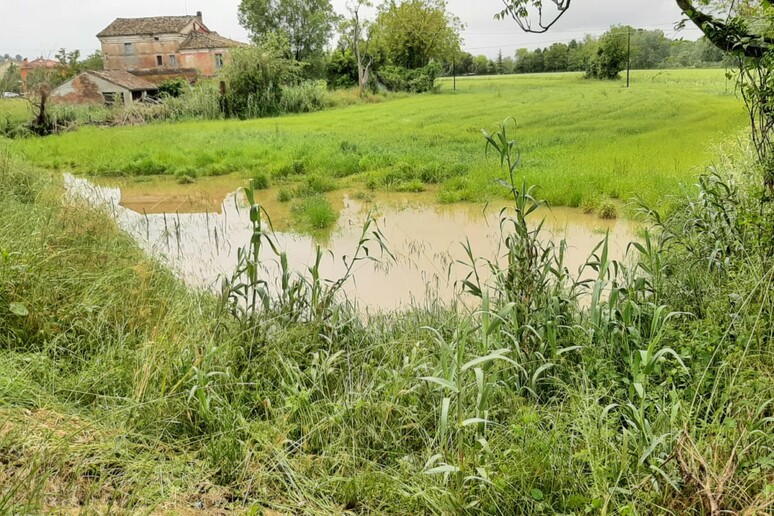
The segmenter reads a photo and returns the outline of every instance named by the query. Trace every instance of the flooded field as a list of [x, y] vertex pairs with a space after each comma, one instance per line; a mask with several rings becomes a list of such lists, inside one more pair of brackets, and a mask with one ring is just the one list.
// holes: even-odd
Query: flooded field
[[[384, 256], [377, 262], [357, 263], [353, 279], [344, 288], [346, 295], [366, 310], [389, 310], [412, 303], [421, 304], [436, 299], [449, 301], [460, 291], [456, 284], [470, 270], [457, 262], [468, 261], [462, 244], [468, 240], [476, 257], [495, 259], [499, 254], [500, 232], [499, 228], [500, 210], [508, 204], [475, 205], [471, 204], [439, 205], [433, 202], [433, 195], [406, 193], [375, 194], [341, 190], [328, 194], [328, 198], [340, 214], [334, 229], [323, 233], [305, 234], [292, 230], [291, 203], [278, 203], [276, 190], [256, 191], [256, 198], [271, 216], [275, 239], [281, 249], [287, 252], [291, 266], [300, 274], [306, 274], [315, 257], [317, 244], [326, 250], [322, 271], [325, 279], [336, 280], [346, 272], [343, 256], [351, 256], [359, 241], [364, 223], [370, 213], [377, 222], [393, 257]], [[178, 185], [172, 180], [91, 183], [87, 179], [66, 175], [65, 182], [69, 192], [111, 210], [121, 228], [134, 237], [140, 246], [165, 262], [190, 285], [206, 288], [216, 286], [219, 276], [232, 274], [237, 261], [237, 250], [249, 243], [252, 232], [246, 203], [238, 188], [244, 185], [244, 180], [227, 177], [201, 180], [189, 185]], [[629, 242], [635, 238], [636, 226], [624, 220], [606, 221], [575, 209], [555, 208], [532, 215], [535, 223], [544, 218], [547, 237], [566, 240], [568, 247], [566, 266], [575, 274], [608, 230], [612, 258], [622, 258]], [[277, 276], [276, 256], [267, 248], [264, 255], [265, 277], [270, 279]], [[377, 252], [375, 244], [370, 251]]]

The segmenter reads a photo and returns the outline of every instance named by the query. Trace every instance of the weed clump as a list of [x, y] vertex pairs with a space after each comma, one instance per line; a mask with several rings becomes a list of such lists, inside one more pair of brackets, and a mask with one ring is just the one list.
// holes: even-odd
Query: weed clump
[[285, 188], [280, 188], [277, 195], [277, 200], [282, 203], [290, 202], [294, 197], [292, 190]]
[[250, 181], [251, 188], [254, 190], [264, 190], [269, 188], [270, 184], [269, 178], [267, 174], [259, 172], [252, 177]]
[[598, 212], [599, 217], [605, 220], [615, 220], [618, 216], [617, 206], [613, 203], [608, 201], [609, 202], [604, 202], [599, 205]]
[[323, 195], [314, 195], [303, 200], [293, 207], [293, 212], [300, 222], [302, 226], [315, 230], [321, 230], [330, 228], [338, 219], [338, 215], [328, 200]]

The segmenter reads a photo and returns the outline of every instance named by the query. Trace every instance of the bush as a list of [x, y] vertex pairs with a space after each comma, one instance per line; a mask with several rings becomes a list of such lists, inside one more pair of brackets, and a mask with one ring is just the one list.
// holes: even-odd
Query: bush
[[282, 95], [280, 105], [281, 111], [285, 113], [303, 113], [319, 111], [326, 107], [327, 89], [324, 81], [307, 81], [294, 86], [286, 86], [282, 88]]
[[326, 68], [326, 79], [330, 88], [335, 89], [343, 89], [352, 88], [358, 86], [358, 72], [356, 59], [351, 49], [337, 49], [331, 56]]
[[190, 87], [188, 81], [181, 77], [170, 79], [163, 82], [159, 85], [159, 95], [177, 98], [184, 94]]
[[377, 72], [378, 80], [390, 91], [401, 91], [413, 93], [421, 93], [435, 90], [435, 80], [440, 76], [442, 69], [440, 65], [436, 63], [432, 63], [422, 68], [416, 69], [408, 69], [398, 66], [391, 65], [384, 67]]
[[280, 45], [268, 44], [262, 46], [233, 49], [231, 62], [224, 70], [224, 77], [228, 86], [226, 109], [229, 115], [241, 118], [252, 118], [277, 115], [282, 111], [283, 86], [298, 81], [300, 68], [298, 63], [285, 57], [284, 52]]
[[208, 82], [198, 84], [195, 88], [190, 89], [180, 96], [166, 98], [164, 102], [167, 112], [169, 118], [177, 120], [188, 119], [200, 119], [209, 120], [218, 119], [223, 117], [223, 112], [220, 93], [216, 84]]

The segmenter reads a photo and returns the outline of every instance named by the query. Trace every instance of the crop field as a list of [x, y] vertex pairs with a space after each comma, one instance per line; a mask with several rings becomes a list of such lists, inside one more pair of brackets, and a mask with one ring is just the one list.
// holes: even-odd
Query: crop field
[[266, 175], [275, 183], [291, 182], [311, 175], [335, 181], [336, 185], [356, 185], [379, 190], [422, 190], [426, 184], [440, 184], [437, 196], [441, 202], [480, 200], [503, 194], [493, 179], [502, 177], [497, 163], [484, 157], [481, 130], [495, 131], [498, 122], [512, 116], [517, 127], [512, 132], [524, 154], [520, 174], [539, 187], [539, 195], [555, 205], [575, 206], [607, 198], [627, 200], [636, 194], [651, 202], [662, 201], [683, 183], [691, 185], [717, 152], [717, 145], [742, 132], [747, 121], [744, 108], [723, 70], [673, 70], [635, 72], [630, 90], [620, 81], [606, 82], [585, 80], [577, 73], [458, 79], [455, 93], [450, 78], [443, 81], [440, 95], [427, 94], [303, 115], [245, 121], [197, 121], [114, 128], [85, 127], [64, 136], [23, 141], [17, 145], [34, 165], [92, 175], [139, 175], [170, 174], [196, 176], [232, 174]]

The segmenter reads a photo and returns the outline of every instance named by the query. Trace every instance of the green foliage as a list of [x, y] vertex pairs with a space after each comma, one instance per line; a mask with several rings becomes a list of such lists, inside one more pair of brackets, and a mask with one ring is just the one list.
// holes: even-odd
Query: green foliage
[[239, 6], [239, 23], [250, 32], [253, 39], [258, 45], [263, 45], [276, 34], [280, 34], [287, 38], [288, 48], [293, 59], [300, 62], [307, 62], [320, 56], [333, 31], [335, 16], [330, 0], [314, 0], [310, 1], [290, 0], [271, 1], [267, 0], [242, 0]]
[[[537, 209], [542, 204], [524, 178], [533, 143], [525, 137], [515, 141], [511, 122], [484, 136], [491, 160], [483, 160], [513, 204], [501, 214], [499, 251], [484, 258], [466, 241], [468, 276], [458, 287], [469, 294], [458, 306], [416, 306], [385, 314], [363, 313], [342, 297], [341, 287], [365, 260], [390, 257], [373, 219], [368, 219], [339, 279], [330, 279], [320, 248], [304, 273], [290, 267], [291, 258], [278, 245], [255, 191], [245, 190], [251, 227], [234, 274], [223, 279], [221, 291], [190, 290], [145, 254], [101, 212], [71, 197], [62, 201], [60, 181], [23, 165], [0, 141], [0, 458], [7, 474], [0, 477], [0, 512], [89, 511], [107, 504], [110, 512], [214, 510], [325, 513], [562, 513], [765, 513], [771, 502], [773, 359], [769, 347], [774, 334], [772, 203], [762, 201], [760, 171], [746, 152], [720, 159], [664, 213], [642, 204], [644, 230], [625, 261], [613, 261], [605, 237], [577, 275], [564, 260], [565, 245], [543, 233]], [[335, 145], [351, 155], [371, 151], [365, 140], [337, 135]]]
[[326, 80], [329, 87], [333, 89], [351, 88], [358, 84], [358, 77], [357, 62], [354, 54], [352, 50], [338, 48], [330, 56], [326, 68]]
[[[347, 109], [331, 109], [306, 115], [243, 122], [224, 120], [213, 122], [150, 123], [140, 127], [105, 128], [85, 127], [57, 138], [14, 142], [33, 164], [52, 170], [70, 168], [89, 175], [134, 174], [136, 162], [146, 158], [159, 171], [196, 170], [201, 176], [265, 169], [271, 176], [299, 180], [309, 174], [334, 180], [347, 175], [347, 184], [365, 184], [385, 190], [415, 179], [440, 186], [438, 195], [446, 201], [498, 199], [506, 194], [494, 184], [492, 167], [480, 157], [479, 129], [501, 114], [518, 108], [519, 132], [526, 153], [519, 173], [538, 188], [541, 196], [553, 205], [570, 206], [615, 193], [625, 203], [637, 194], [650, 202], [666, 206], [679, 185], [695, 183], [698, 168], [710, 161], [713, 152], [706, 143], [743, 130], [747, 121], [742, 103], [730, 93], [722, 70], [672, 70], [632, 73], [633, 87], [629, 92], [616, 83], [584, 80], [577, 75], [557, 75], [457, 78], [458, 93], [451, 94], [451, 80], [439, 79], [440, 95], [359, 97], [357, 91], [336, 91], [336, 97]], [[202, 105], [218, 113], [217, 83], [201, 91]], [[0, 110], [9, 109], [15, 119], [28, 117], [25, 101], [0, 101]], [[188, 93], [179, 99], [168, 99], [166, 107], [191, 98]], [[691, 125], [691, 132], [676, 130], [674, 125]], [[363, 128], [353, 140], [353, 128]]]
[[628, 27], [613, 27], [611, 30], [602, 35], [598, 43], [595, 56], [588, 64], [586, 74], [588, 77], [600, 79], [615, 79], [619, 77], [619, 73], [626, 68], [628, 55], [627, 46], [627, 42], [628, 34], [632, 29]]
[[158, 88], [160, 94], [176, 98], [182, 96], [186, 91], [190, 89], [187, 80], [181, 77], [169, 79], [159, 84]]
[[323, 110], [326, 107], [327, 89], [325, 81], [308, 81], [295, 85], [282, 87], [280, 108], [283, 113], [306, 113]]
[[297, 81], [299, 70], [298, 63], [287, 59], [280, 49], [270, 44], [264, 46], [233, 49], [231, 63], [224, 69], [224, 77], [227, 83], [227, 112], [232, 116], [243, 118], [251, 118], [276, 115], [281, 112], [282, 88], [286, 85]]
[[11, 63], [4, 71], [0, 79], [0, 95], [5, 92], [10, 92], [20, 94], [22, 90], [22, 83], [19, 64]]
[[449, 60], [460, 52], [460, 33], [463, 27], [459, 19], [447, 11], [447, 3], [443, 0], [403, 0], [399, 2], [386, 2], [382, 4], [372, 30], [376, 52], [384, 52], [390, 64], [408, 69], [424, 68], [434, 60], [439, 61]]
[[270, 183], [268, 175], [264, 173], [260, 172], [254, 175], [250, 180], [250, 186], [255, 190], [264, 190], [269, 188]]
[[398, 66], [385, 66], [378, 71], [377, 75], [381, 83], [390, 91], [401, 91], [413, 93], [421, 93], [435, 91], [435, 81], [442, 71], [440, 65], [436, 63], [432, 63], [422, 68], [414, 69], [408, 69]]
[[321, 230], [330, 228], [338, 219], [338, 213], [335, 211], [330, 203], [324, 196], [317, 194], [303, 199], [293, 207], [293, 212], [300, 222], [301, 226], [314, 230]]

